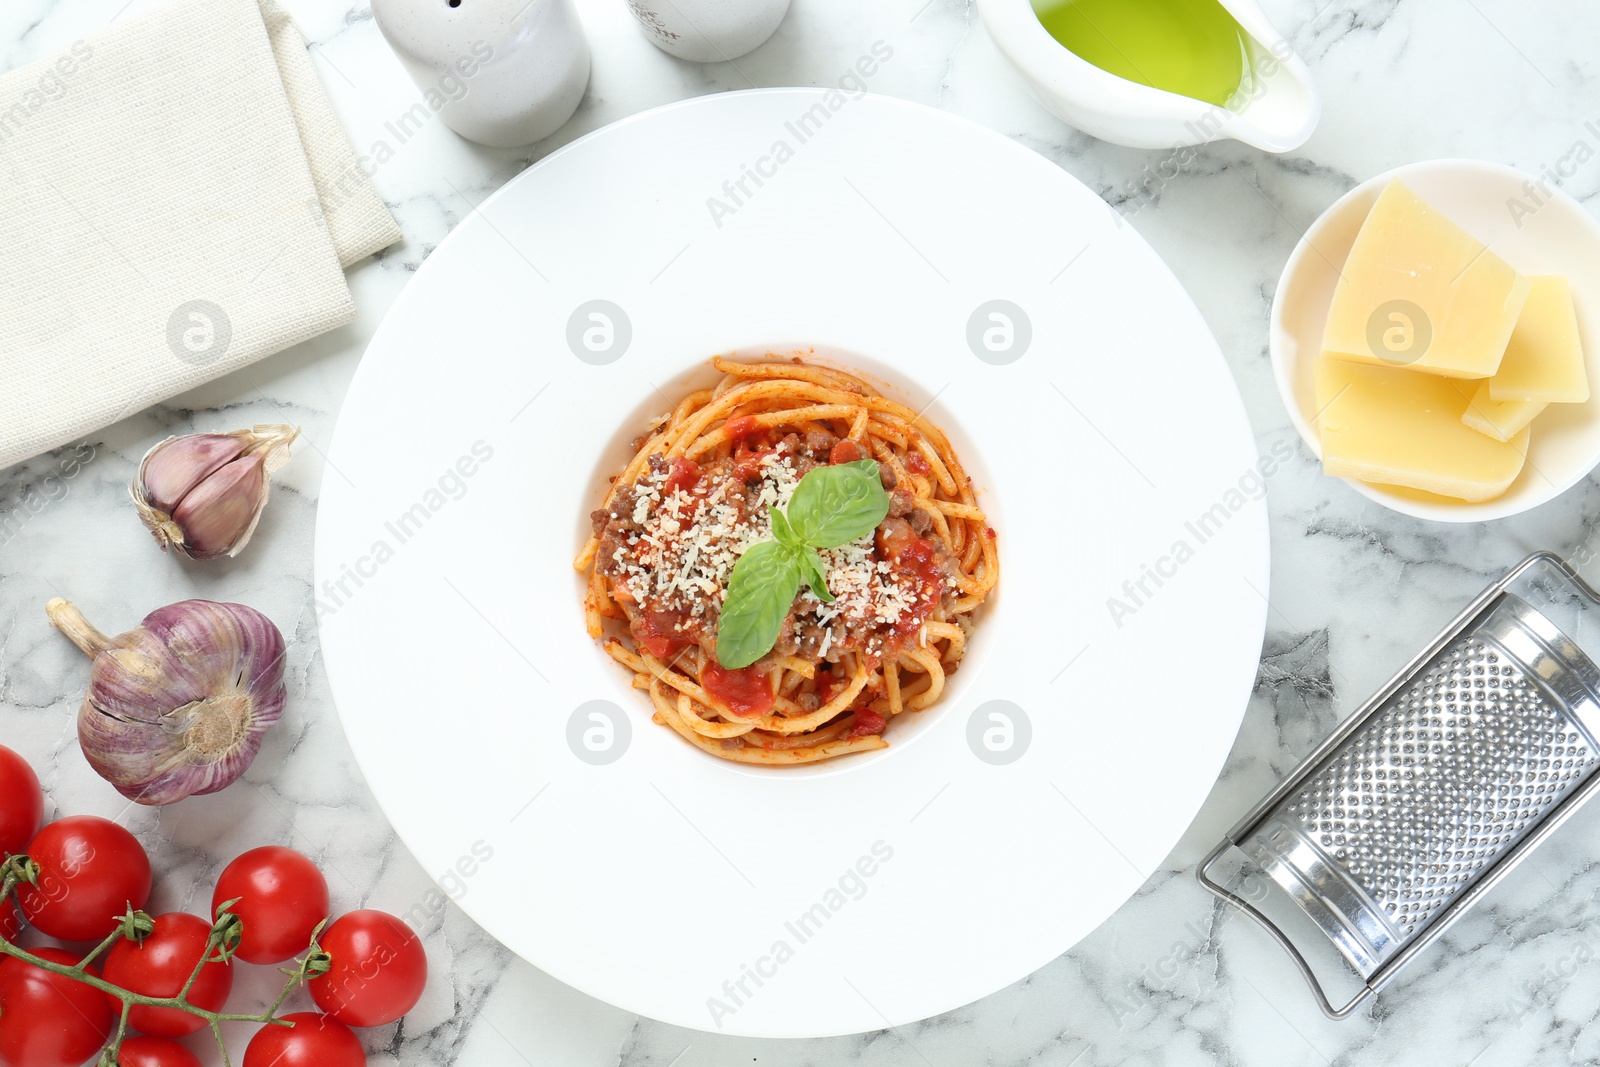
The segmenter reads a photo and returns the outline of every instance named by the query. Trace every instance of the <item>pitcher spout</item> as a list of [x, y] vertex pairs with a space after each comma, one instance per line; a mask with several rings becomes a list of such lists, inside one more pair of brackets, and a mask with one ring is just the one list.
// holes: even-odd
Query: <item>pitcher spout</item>
[[1219, 0], [1246, 33], [1252, 50], [1246, 76], [1233, 100], [1229, 101], [1230, 120], [1223, 125], [1222, 134], [1266, 151], [1280, 153], [1296, 149], [1310, 137], [1320, 117], [1320, 98], [1309, 68], [1271, 23], [1255, 0]]

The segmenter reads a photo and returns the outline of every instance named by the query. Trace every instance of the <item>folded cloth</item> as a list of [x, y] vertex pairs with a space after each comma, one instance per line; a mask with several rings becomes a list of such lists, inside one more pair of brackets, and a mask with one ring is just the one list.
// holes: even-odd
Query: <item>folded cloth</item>
[[178, 0], [0, 77], [0, 468], [71, 441], [131, 413], [352, 320], [356, 311], [342, 268], [400, 239], [399, 229], [360, 167], [311, 65], [304, 41], [274, 0]]

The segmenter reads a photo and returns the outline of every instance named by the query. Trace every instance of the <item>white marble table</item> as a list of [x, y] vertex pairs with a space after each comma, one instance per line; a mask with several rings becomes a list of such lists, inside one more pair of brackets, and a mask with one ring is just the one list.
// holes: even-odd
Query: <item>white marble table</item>
[[[353, 324], [91, 436], [94, 458], [70, 480], [49, 477], [59, 457], [43, 457], [0, 474], [0, 614], [0, 738], [38, 765], [56, 810], [120, 816], [156, 854], [160, 906], [203, 910], [221, 861], [252, 845], [280, 841], [308, 851], [328, 868], [337, 909], [366, 905], [420, 917], [435, 967], [428, 998], [404, 1024], [368, 1034], [373, 1064], [701, 1065], [855, 1063], [876, 1065], [1081, 1064], [1557, 1063], [1600, 1058], [1600, 944], [1587, 928], [1600, 887], [1600, 810], [1574, 818], [1368, 1011], [1344, 1024], [1323, 1020], [1284, 957], [1242, 918], [1220, 911], [1194, 884], [1188, 868], [1229, 825], [1482, 585], [1534, 547], [1587, 557], [1600, 494], [1592, 477], [1546, 508], [1490, 527], [1443, 527], [1393, 515], [1322, 475], [1296, 439], [1272, 385], [1265, 347], [1267, 311], [1279, 270], [1301, 230], [1335, 197], [1368, 175], [1416, 159], [1466, 154], [1559, 174], [1564, 189], [1589, 204], [1600, 185], [1599, 15], [1574, 0], [1540, 9], [1506, 0], [1269, 0], [1272, 14], [1318, 76], [1327, 100], [1320, 130], [1300, 152], [1276, 158], [1230, 143], [1210, 147], [1171, 181], [1152, 176], [1161, 154], [1112, 147], [1071, 130], [1037, 107], [994, 49], [969, 0], [798, 0], [775, 39], [738, 63], [700, 67], [666, 58], [641, 38], [619, 0], [579, 0], [595, 51], [593, 82], [578, 115], [533, 151], [490, 151], [459, 141], [435, 118], [401, 142], [389, 126], [418, 96], [376, 31], [364, 0], [288, 0], [357, 148], [393, 150], [374, 179], [405, 230], [405, 242], [351, 275], [361, 317]], [[1101, 193], [1153, 244], [1193, 295], [1231, 362], [1263, 452], [1288, 441], [1296, 454], [1268, 483], [1274, 557], [1269, 628], [1257, 688], [1221, 782], [1164, 870], [1095, 934], [1033, 976], [974, 1005], [914, 1026], [851, 1038], [783, 1043], [709, 1036], [639, 1019], [571, 990], [511, 956], [453, 905], [432, 907], [430, 879], [401, 846], [358, 775], [331, 704], [315, 637], [310, 547], [325, 449], [353, 370], [383, 313], [430, 250], [493, 189], [571, 138], [659, 103], [732, 88], [830, 83], [877, 39], [895, 49], [871, 88], [973, 117], [1035, 149]], [[71, 721], [85, 674], [82, 658], [46, 626], [41, 605], [57, 593], [78, 600], [106, 629], [125, 630], [153, 606], [193, 595], [246, 601], [275, 617], [291, 639], [291, 709], [246, 780], [220, 796], [159, 811], [129, 810], [78, 755]], [[250, 549], [240, 560], [193, 568], [153, 551], [124, 493], [141, 452], [169, 433], [286, 421], [304, 425], [306, 439]], [[124, 0], [9, 0], [0, 7], [0, 69], [10, 68], [124, 17]], [[394, 635], [426, 647], [424, 633]]]

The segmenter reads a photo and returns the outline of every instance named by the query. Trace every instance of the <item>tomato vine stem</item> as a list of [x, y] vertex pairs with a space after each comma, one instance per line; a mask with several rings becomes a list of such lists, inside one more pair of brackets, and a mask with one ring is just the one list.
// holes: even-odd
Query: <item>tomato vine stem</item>
[[[215, 963], [230, 965], [243, 935], [243, 920], [230, 910], [237, 900], [220, 904], [202, 956], [178, 993], [170, 997], [151, 997], [119, 986], [89, 972], [88, 968], [121, 940], [140, 942], [155, 929], [151, 917], [131, 908], [118, 920], [112, 933], [74, 965], [54, 963], [0, 937], [0, 954], [29, 964], [41, 970], [79, 982], [119, 1000], [122, 1006], [116, 1030], [97, 1061], [97, 1067], [117, 1067], [118, 1055], [128, 1032], [130, 1012], [134, 1006], [177, 1010], [198, 1017], [208, 1025], [226, 1067], [233, 1066], [219, 1026], [224, 1022], [252, 1022], [293, 1028], [294, 1023], [278, 1016], [278, 1012], [296, 988], [327, 970], [327, 958], [317, 941], [322, 925], [314, 931], [305, 956], [295, 958], [294, 966], [279, 969], [289, 977], [272, 1007], [261, 1013], [215, 1012], [189, 1002], [188, 995], [206, 965]], [[15, 900], [16, 889], [23, 884], [37, 885], [38, 868], [26, 855], [11, 855], [0, 864], [0, 904]]]

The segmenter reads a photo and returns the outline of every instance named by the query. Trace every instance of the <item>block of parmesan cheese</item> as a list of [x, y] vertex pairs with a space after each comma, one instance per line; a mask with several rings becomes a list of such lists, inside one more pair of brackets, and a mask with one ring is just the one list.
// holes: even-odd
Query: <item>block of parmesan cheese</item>
[[1435, 375], [1474, 379], [1495, 374], [1529, 290], [1529, 280], [1402, 183], [1395, 180], [1382, 191], [1359, 231], [1336, 285], [1324, 336], [1324, 351], [1338, 359], [1378, 365], [1403, 366]]
[[1532, 276], [1528, 298], [1509, 341], [1501, 364], [1489, 382], [1490, 397], [1498, 401], [1537, 401], [1545, 403], [1581, 403], [1589, 399], [1589, 388], [1569, 282], [1564, 276]]
[[1499, 441], [1507, 441], [1530, 424], [1548, 405], [1545, 401], [1522, 400], [1496, 401], [1490, 394], [1495, 377], [1483, 381], [1457, 383], [1460, 389], [1471, 396], [1462, 418], [1464, 424]]
[[1325, 356], [1317, 361], [1316, 377], [1322, 461], [1327, 474], [1383, 484], [1398, 485], [1471, 502], [1485, 501], [1500, 496], [1511, 486], [1523, 468], [1531, 430], [1525, 428], [1503, 443], [1463, 423], [1468, 387], [1447, 378], [1406, 369], [1369, 365]]

